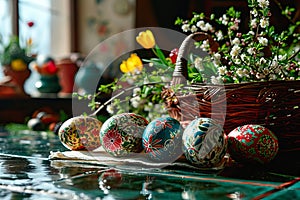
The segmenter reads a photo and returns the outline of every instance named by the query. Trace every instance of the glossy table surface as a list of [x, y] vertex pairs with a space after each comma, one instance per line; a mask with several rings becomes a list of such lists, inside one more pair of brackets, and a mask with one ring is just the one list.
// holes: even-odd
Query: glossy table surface
[[0, 128], [0, 199], [106, 199], [220, 199], [300, 199], [300, 163], [298, 154], [286, 155], [284, 159], [276, 160], [267, 166], [249, 166], [233, 165], [217, 171], [203, 171], [195, 169], [187, 169], [175, 167], [165, 167], [161, 169], [141, 170], [137, 168], [126, 169], [116, 166], [83, 162], [76, 160], [49, 160], [50, 151], [63, 151], [67, 150], [60, 142], [57, 136], [50, 132], [36, 132], [28, 130], [22, 125], [13, 125]]

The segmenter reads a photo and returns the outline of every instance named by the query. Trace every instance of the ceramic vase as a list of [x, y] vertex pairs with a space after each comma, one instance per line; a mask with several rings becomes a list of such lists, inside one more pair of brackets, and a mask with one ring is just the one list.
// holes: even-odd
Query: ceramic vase
[[54, 75], [40, 75], [40, 79], [35, 83], [35, 86], [39, 92], [43, 94], [44, 93], [58, 93], [61, 89], [61, 87], [59, 83], [59, 79], [57, 75], [56, 74]]

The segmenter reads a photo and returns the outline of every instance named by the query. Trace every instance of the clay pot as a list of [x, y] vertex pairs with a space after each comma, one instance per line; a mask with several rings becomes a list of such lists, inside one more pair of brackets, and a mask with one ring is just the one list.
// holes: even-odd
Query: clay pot
[[31, 73], [31, 72], [27, 67], [27, 69], [22, 71], [18, 71], [12, 70], [10, 66], [2, 66], [3, 68], [3, 74], [6, 76], [11, 78], [10, 83], [16, 87], [16, 93], [22, 94], [26, 94], [24, 88], [24, 84], [25, 82], [29, 77]]
[[63, 95], [67, 95], [72, 93], [73, 92], [74, 82], [75, 76], [78, 70], [78, 66], [70, 59], [62, 59], [64, 60], [57, 61], [56, 65], [58, 68], [59, 69], [58, 72], [59, 81], [62, 88], [60, 92]]

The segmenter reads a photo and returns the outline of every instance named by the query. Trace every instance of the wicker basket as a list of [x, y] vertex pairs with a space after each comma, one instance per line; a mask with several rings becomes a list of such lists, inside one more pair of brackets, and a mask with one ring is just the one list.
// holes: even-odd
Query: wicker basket
[[[236, 127], [246, 124], [257, 124], [262, 125], [270, 129], [278, 137], [280, 150], [282, 152], [300, 152], [300, 81], [271, 81], [267, 82], [257, 82], [236, 84], [214, 85], [199, 84], [185, 85], [185, 89], [190, 89], [193, 93], [186, 95], [179, 93], [175, 93], [170, 89], [166, 89], [162, 95], [170, 116], [182, 122], [188, 122], [198, 117], [211, 117], [220, 123], [225, 125], [223, 127], [227, 134]], [[208, 38], [213, 48], [217, 48], [217, 44], [214, 44], [211, 37], [202, 33], [195, 33], [187, 37], [183, 42], [179, 50], [177, 61], [171, 85], [182, 84], [186, 84], [187, 76], [187, 61], [183, 58], [186, 58], [190, 48], [194, 42]]]

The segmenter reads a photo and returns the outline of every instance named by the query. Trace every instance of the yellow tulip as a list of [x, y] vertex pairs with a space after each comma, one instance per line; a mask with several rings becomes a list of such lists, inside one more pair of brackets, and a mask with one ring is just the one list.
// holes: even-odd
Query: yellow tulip
[[131, 54], [131, 56], [125, 61], [124, 59], [120, 65], [120, 69], [123, 73], [127, 73], [129, 72], [131, 73], [137, 71], [141, 71], [143, 69], [143, 65], [141, 59], [136, 55], [138, 54]]
[[24, 71], [27, 67], [26, 63], [21, 59], [14, 59], [16, 60], [12, 60], [11, 64], [11, 68], [16, 71]]
[[140, 32], [138, 36], [136, 37], [136, 41], [143, 47], [146, 49], [149, 49], [154, 47], [156, 43], [153, 34], [150, 30], [147, 30], [143, 32]]
[[31, 46], [33, 43], [33, 41], [31, 37], [29, 39], [28, 37], [27, 44], [29, 46]]

